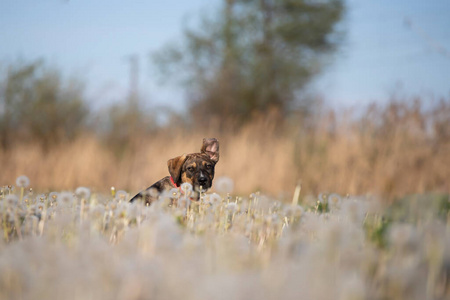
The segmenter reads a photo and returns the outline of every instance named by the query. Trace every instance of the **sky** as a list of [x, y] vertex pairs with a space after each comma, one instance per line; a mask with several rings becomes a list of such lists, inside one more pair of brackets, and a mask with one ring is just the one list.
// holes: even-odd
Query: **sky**
[[[61, 70], [65, 76], [76, 76], [86, 83], [86, 94], [94, 110], [123, 99], [130, 89], [130, 55], [137, 57], [139, 64], [139, 93], [153, 105], [168, 105], [181, 112], [186, 106], [183, 88], [171, 84], [163, 84], [156, 80], [148, 56], [168, 43], [180, 40], [185, 24], [198, 18], [201, 13], [211, 12], [220, 4], [221, 0], [164, 0], [131, 1], [115, 0], [102, 1], [96, 0], [49, 0], [45, 1], [27, 0], [0, 0], [0, 63], [42, 59]], [[330, 65], [310, 85], [310, 91], [317, 93], [333, 106], [355, 106], [367, 104], [373, 101], [384, 102], [394, 94], [435, 98], [450, 96], [450, 1], [446, 0], [347, 0], [347, 14], [343, 25], [347, 33], [345, 42]]]

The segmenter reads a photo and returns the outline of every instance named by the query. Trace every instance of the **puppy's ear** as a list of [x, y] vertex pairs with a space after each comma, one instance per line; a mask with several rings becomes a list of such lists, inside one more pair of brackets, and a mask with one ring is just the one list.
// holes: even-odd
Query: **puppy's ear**
[[203, 144], [201, 150], [201, 152], [206, 154], [209, 155], [210, 159], [217, 163], [219, 159], [219, 142], [217, 139], [213, 138], [207, 138], [209, 139], [204, 138], [203, 140]]
[[176, 184], [179, 185], [181, 182], [181, 170], [184, 163], [187, 157], [185, 153], [184, 155], [176, 157], [172, 159], [168, 160], [167, 165], [168, 163], [168, 169], [171, 176]]

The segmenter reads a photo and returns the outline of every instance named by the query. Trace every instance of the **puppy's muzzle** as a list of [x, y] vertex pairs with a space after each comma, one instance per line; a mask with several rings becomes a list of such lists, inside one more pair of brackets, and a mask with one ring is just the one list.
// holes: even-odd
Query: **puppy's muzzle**
[[203, 175], [199, 177], [198, 180], [199, 185], [203, 187], [206, 187], [206, 185], [208, 182], [208, 180], [206, 176]]

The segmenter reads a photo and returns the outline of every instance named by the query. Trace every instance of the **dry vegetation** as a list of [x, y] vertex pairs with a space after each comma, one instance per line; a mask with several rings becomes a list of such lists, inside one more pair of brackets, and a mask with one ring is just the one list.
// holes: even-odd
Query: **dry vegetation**
[[418, 299], [450, 299], [450, 206], [448, 197], [414, 197], [387, 207], [375, 199], [364, 197], [341, 197], [335, 194], [302, 204], [284, 204], [257, 193], [246, 197], [230, 197], [224, 189], [222, 194], [203, 194], [199, 202], [191, 202], [188, 197], [189, 186], [161, 195], [160, 200], [147, 207], [139, 202], [129, 203], [127, 192], [119, 191], [112, 195], [91, 194], [88, 188], [79, 188], [74, 192], [35, 194], [29, 192], [27, 178], [20, 177], [14, 189], [3, 187], [0, 194], [0, 299], [255, 299]]
[[166, 160], [181, 154], [198, 151], [203, 137], [215, 136], [221, 141], [221, 158], [216, 170], [217, 176], [227, 176], [234, 179], [237, 194], [246, 194], [258, 190], [276, 196], [280, 199], [290, 199], [297, 183], [301, 182], [303, 195], [329, 191], [353, 195], [375, 193], [390, 199], [408, 194], [430, 192], [449, 193], [450, 163], [450, 105], [448, 101], [442, 101], [427, 108], [421, 107], [420, 102], [393, 102], [385, 107], [373, 106], [361, 113], [337, 113], [330, 111], [308, 119], [293, 119], [278, 127], [274, 117], [257, 118], [245, 126], [219, 130], [214, 126], [199, 129], [165, 128], [151, 134], [131, 135], [120, 155], [116, 155], [113, 147], [92, 134], [83, 134], [74, 140], [58, 144], [46, 151], [35, 142], [21, 142], [0, 152], [1, 173], [0, 180], [3, 184], [13, 184], [12, 179], [21, 174], [27, 174], [39, 190], [71, 189], [85, 185], [103, 192], [111, 186], [134, 192], [146, 187], [167, 174]]

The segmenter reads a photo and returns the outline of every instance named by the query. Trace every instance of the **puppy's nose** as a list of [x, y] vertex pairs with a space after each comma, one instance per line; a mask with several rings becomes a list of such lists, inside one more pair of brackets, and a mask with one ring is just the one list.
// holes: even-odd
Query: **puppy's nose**
[[207, 178], [204, 176], [202, 176], [198, 178], [198, 181], [200, 185], [204, 186], [207, 182]]

